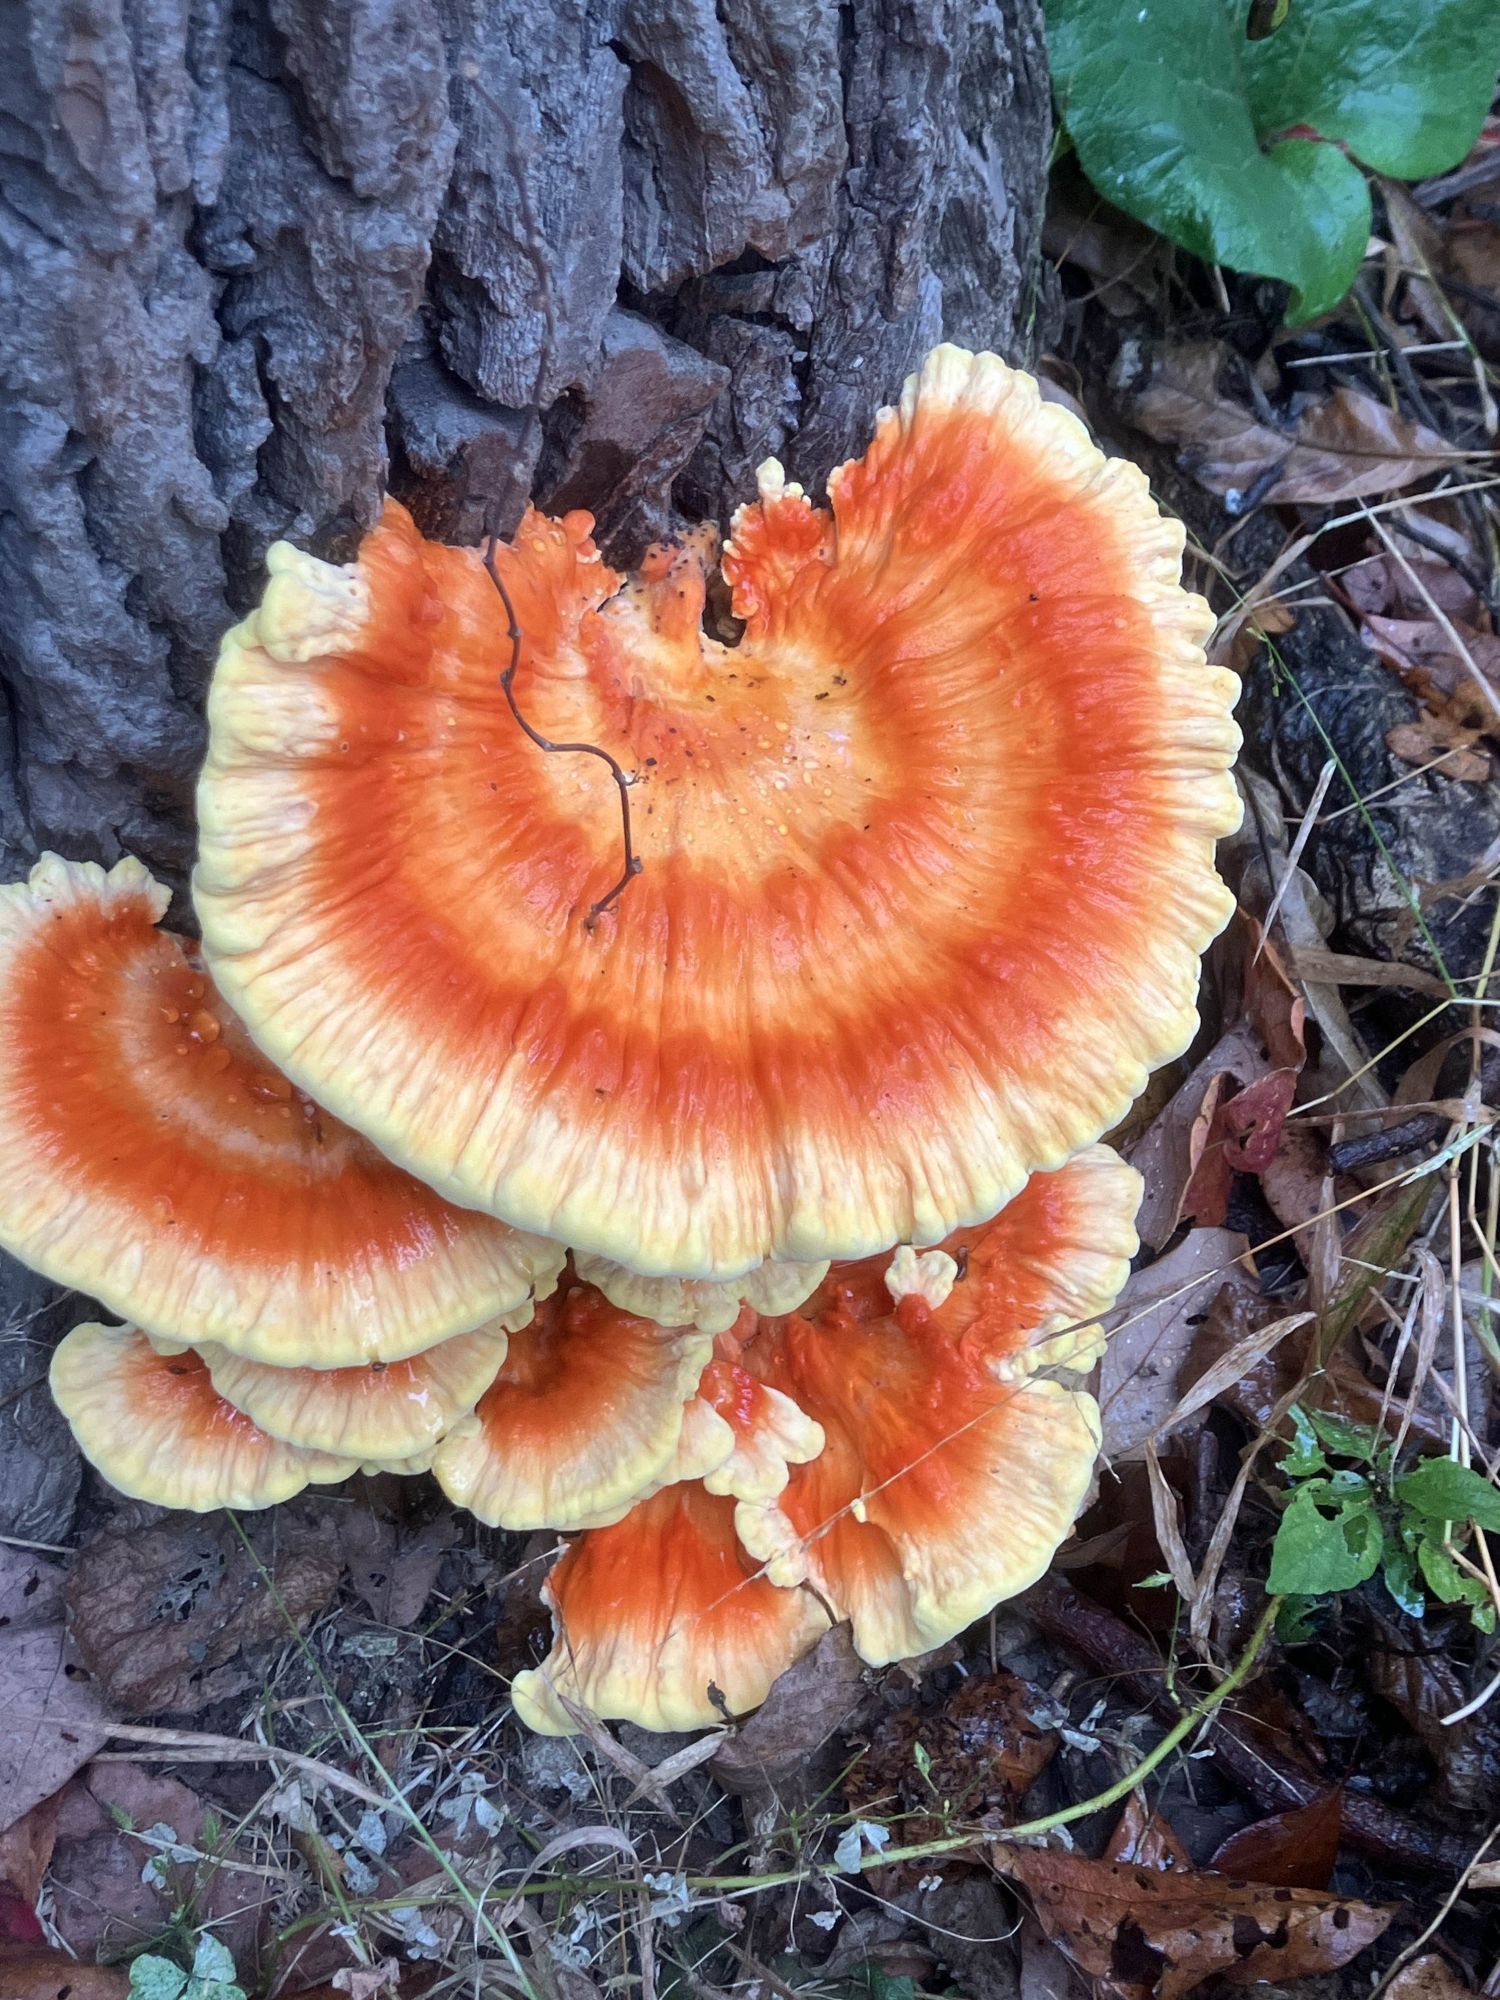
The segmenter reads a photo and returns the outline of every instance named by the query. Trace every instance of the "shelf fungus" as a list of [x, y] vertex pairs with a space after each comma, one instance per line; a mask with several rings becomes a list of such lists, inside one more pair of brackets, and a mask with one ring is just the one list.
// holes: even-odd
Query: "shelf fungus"
[[1100, 1439], [1094, 1399], [1062, 1378], [1090, 1368], [1103, 1342], [1093, 1320], [1114, 1302], [1134, 1252], [1140, 1177], [1104, 1147], [1092, 1147], [1055, 1173], [1037, 1176], [993, 1222], [949, 1239], [943, 1250], [891, 1258], [883, 1301], [867, 1267], [831, 1275], [805, 1310], [770, 1326], [746, 1351], [746, 1365], [822, 1427], [826, 1446], [815, 1460], [792, 1468], [785, 1491], [768, 1503], [740, 1503], [735, 1522], [741, 1541], [778, 1583], [811, 1582], [839, 1616], [850, 1618], [856, 1650], [874, 1665], [927, 1652], [1039, 1578], [1072, 1525], [1092, 1478]]
[[535, 1729], [563, 1732], [578, 1726], [569, 1704], [662, 1730], [703, 1726], [751, 1708], [835, 1616], [850, 1618], [856, 1650], [874, 1665], [927, 1652], [1036, 1579], [1071, 1528], [1093, 1473], [1099, 1437], [1094, 1401], [1071, 1380], [1097, 1357], [1102, 1338], [1092, 1320], [1114, 1301], [1134, 1254], [1139, 1175], [1098, 1145], [1053, 1174], [1036, 1176], [999, 1217], [928, 1252], [906, 1249], [832, 1272], [802, 1311], [759, 1322], [747, 1311], [701, 1374], [684, 1430], [721, 1433], [713, 1471], [649, 1493], [610, 1527], [583, 1532], [559, 1560], [546, 1585], [555, 1638], [546, 1660], [514, 1681], [516, 1712]]
[[383, 1158], [368, 1141], [321, 1110], [259, 1053], [181, 939], [157, 928], [169, 896], [136, 861], [123, 860], [109, 871], [46, 855], [25, 882], [0, 888], [0, 1032], [7, 1058], [0, 1084], [0, 1245], [24, 1262], [105, 1305], [112, 1313], [173, 1340], [211, 1342], [258, 1362], [332, 1368], [399, 1359], [527, 1304], [533, 1291], [554, 1283], [564, 1255], [559, 1247], [452, 1204]]
[[712, 1339], [691, 1328], [667, 1328], [619, 1309], [594, 1288], [566, 1278], [552, 1297], [538, 1305], [532, 1324], [512, 1336], [505, 1361], [471, 1418], [459, 1423], [438, 1449], [431, 1469], [448, 1497], [494, 1527], [571, 1529], [614, 1522], [647, 1490], [698, 1467], [680, 1452], [685, 1409], [712, 1354]]
[[292, 1444], [366, 1462], [425, 1466], [441, 1440], [471, 1413], [505, 1361], [508, 1329], [530, 1322], [530, 1306], [464, 1334], [456, 1335], [404, 1360], [336, 1369], [276, 1367], [246, 1359], [208, 1342], [198, 1348], [216, 1391], [272, 1436]]
[[[202, 950], [158, 928], [168, 897], [134, 861], [108, 871], [49, 858], [0, 897], [0, 1245], [131, 1323], [77, 1327], [54, 1357], [52, 1387], [85, 1453], [123, 1492], [181, 1507], [262, 1506], [359, 1468], [422, 1471], [487, 1524], [569, 1537], [547, 1581], [553, 1647], [512, 1684], [518, 1715], [539, 1731], [570, 1731], [584, 1710], [662, 1730], [692, 1729], [748, 1711], [837, 1618], [871, 1664], [927, 1653], [1039, 1576], [1074, 1523], [1098, 1454], [1098, 1413], [1082, 1382], [1134, 1250], [1139, 1177], [1097, 1140], [1194, 1033], [1199, 954], [1230, 914], [1213, 847], [1236, 823], [1234, 677], [1204, 661], [1209, 609], [1179, 584], [1184, 531], [1160, 514], [1138, 469], [1100, 454], [1077, 421], [995, 357], [938, 348], [816, 506], [769, 461], [721, 552], [709, 528], [650, 552], [629, 580], [601, 561], [588, 516], [526, 514], [513, 541], [470, 551], [429, 543], [393, 501], [345, 568], [276, 545], [263, 602], [225, 637], [211, 686], [194, 893]], [[708, 596], [716, 560], [739, 630]]]
[[706, 536], [652, 554], [631, 582], [603, 565], [586, 515], [526, 516], [513, 543], [484, 553], [429, 544], [393, 502], [347, 569], [277, 546], [263, 603], [225, 639], [211, 689], [195, 897], [212, 974], [262, 1047], [317, 1099], [451, 1199], [650, 1278], [734, 1282], [769, 1260], [811, 1265], [940, 1240], [997, 1212], [1035, 1171], [1057, 1168], [1119, 1119], [1153, 1067], [1184, 1049], [1193, 1034], [1199, 954], [1232, 907], [1213, 867], [1214, 841], [1236, 825], [1234, 676], [1204, 663], [1209, 609], [1179, 585], [1183, 529], [1161, 515], [1136, 467], [1102, 457], [1078, 422], [995, 357], [936, 349], [817, 508], [768, 463], [721, 556], [743, 636], [728, 645], [704, 632]]
[[310, 1485], [337, 1483], [359, 1469], [357, 1461], [275, 1439], [216, 1392], [203, 1359], [187, 1350], [160, 1351], [139, 1328], [85, 1322], [67, 1334], [53, 1355], [50, 1372], [51, 1392], [85, 1456], [116, 1489], [133, 1498], [199, 1513], [219, 1508], [258, 1509], [292, 1498]]

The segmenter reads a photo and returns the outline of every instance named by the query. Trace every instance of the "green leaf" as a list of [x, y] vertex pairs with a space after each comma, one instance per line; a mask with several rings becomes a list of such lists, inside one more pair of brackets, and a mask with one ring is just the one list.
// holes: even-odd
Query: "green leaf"
[[1311, 1484], [1296, 1491], [1281, 1520], [1273, 1546], [1268, 1581], [1269, 1590], [1278, 1595], [1318, 1596], [1348, 1590], [1367, 1580], [1379, 1566], [1384, 1536], [1370, 1496], [1320, 1494]]
[[1206, 260], [1284, 280], [1293, 288], [1298, 316], [1309, 317], [1335, 302], [1352, 281], [1370, 232], [1369, 196], [1362, 174], [1338, 149], [1294, 138], [1263, 152], [1251, 115], [1242, 38], [1217, 0], [1048, 0], [1048, 46], [1059, 109], [1090, 181], [1106, 198]]
[[1354, 278], [1368, 238], [1371, 212], [1366, 179], [1351, 154], [1381, 172], [1414, 177], [1441, 171], [1462, 159], [1480, 130], [1500, 60], [1500, 9], [1493, 0], [1301, 0], [1274, 33], [1249, 41], [1249, 0], [1046, 0], [1047, 37], [1058, 107], [1086, 173], [1104, 197], [1206, 260], [1281, 279], [1293, 289], [1289, 318], [1310, 318], [1336, 304]]
[[204, 1930], [197, 1939], [192, 1969], [193, 1980], [232, 1985], [236, 1978], [236, 1969], [232, 1953], [217, 1937]]
[[1382, 1578], [1389, 1593], [1401, 1609], [1417, 1620], [1424, 1617], [1426, 1608], [1425, 1594], [1418, 1579], [1414, 1557], [1407, 1549], [1394, 1542], [1387, 1541], [1382, 1560]]
[[1280, 1462], [1281, 1468], [1289, 1478], [1300, 1479], [1328, 1470], [1327, 1462], [1307, 1413], [1300, 1405], [1293, 1405], [1287, 1414], [1293, 1426], [1293, 1438], [1289, 1449]]
[[1377, 1433], [1373, 1427], [1352, 1422], [1322, 1411], [1311, 1410], [1306, 1413], [1308, 1424], [1325, 1446], [1337, 1454], [1366, 1461], [1372, 1457], [1377, 1447]]
[[1283, 1601], [1277, 1615], [1275, 1626], [1276, 1638], [1284, 1645], [1302, 1644], [1314, 1638], [1317, 1628], [1313, 1617], [1318, 1600], [1296, 1596], [1288, 1596]]
[[1431, 1457], [1395, 1482], [1395, 1494], [1402, 1505], [1429, 1520], [1460, 1522], [1471, 1520], [1484, 1529], [1500, 1530], [1500, 1492], [1476, 1471], [1445, 1457]]
[[175, 1962], [153, 1954], [143, 1954], [131, 1962], [129, 1973], [129, 2000], [178, 2000], [187, 1984], [188, 1976]]
[[1500, 54], [1500, 11], [1491, 0], [1300, 0], [1281, 30], [1245, 50], [1251, 114], [1262, 135], [1296, 124], [1309, 125], [1325, 139], [1346, 144], [1357, 158], [1380, 173], [1412, 180], [1439, 173], [1463, 159], [1476, 139], [1491, 101]]
[[1447, 1551], [1436, 1541], [1425, 1539], [1418, 1544], [1417, 1555], [1418, 1565], [1432, 1593], [1442, 1602], [1450, 1604], [1459, 1603], [1478, 1606], [1488, 1603], [1488, 1593], [1480, 1579], [1465, 1575]]

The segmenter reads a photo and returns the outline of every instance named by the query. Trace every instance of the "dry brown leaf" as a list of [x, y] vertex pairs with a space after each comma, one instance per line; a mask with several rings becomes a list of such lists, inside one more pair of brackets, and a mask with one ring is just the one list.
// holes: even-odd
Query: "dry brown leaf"
[[389, 1519], [365, 1507], [343, 1508], [337, 1522], [339, 1547], [349, 1571], [350, 1583], [375, 1622], [402, 1630], [410, 1628], [419, 1617], [433, 1589], [442, 1558], [457, 1538], [457, 1521], [450, 1513], [417, 1525]]
[[1061, 173], [1055, 176], [1049, 188], [1043, 235], [1043, 254], [1056, 265], [1066, 263], [1085, 273], [1093, 282], [1100, 302], [1111, 312], [1128, 313], [1138, 310], [1139, 299], [1155, 295], [1172, 252], [1160, 236], [1101, 199], [1082, 177]]
[[1283, 1887], [1325, 1891], [1337, 1860], [1342, 1828], [1342, 1789], [1336, 1786], [1308, 1804], [1270, 1816], [1238, 1830], [1224, 1841], [1212, 1858], [1211, 1867], [1222, 1875]]
[[59, 1567], [0, 1544], [0, 1830], [8, 1829], [62, 1786], [108, 1740], [109, 1716], [93, 1679], [78, 1666], [64, 1624], [65, 1575]]
[[[7, 1887], [17, 1893], [25, 1903], [34, 1905], [51, 1859], [55, 1842], [61, 1792], [55, 1792], [37, 1803], [0, 1836], [0, 1895]], [[0, 1923], [0, 1936], [5, 1933]]]
[[[1142, 1243], [1158, 1249], [1172, 1238], [1183, 1219], [1190, 1189], [1204, 1156], [1215, 1117], [1224, 1094], [1268, 1074], [1267, 1056], [1247, 1023], [1226, 1033], [1196, 1066], [1148, 1128], [1128, 1149], [1129, 1162], [1142, 1174], [1146, 1189], [1136, 1226]], [[1198, 1198], [1208, 1205], [1207, 1192], [1200, 1186]]]
[[995, 1814], [1001, 1824], [1015, 1820], [1017, 1804], [1057, 1752], [1058, 1736], [1033, 1718], [1047, 1704], [1042, 1689], [1005, 1670], [965, 1680], [937, 1710], [898, 1709], [882, 1719], [844, 1780], [845, 1802], [851, 1811], [871, 1819], [901, 1817], [904, 1843], [918, 1843], [945, 1830], [931, 1814], [940, 1799], [945, 1813], [971, 1822]]
[[1218, 1228], [1192, 1230], [1176, 1248], [1142, 1271], [1133, 1274], [1104, 1325], [1111, 1330], [1102, 1364], [1099, 1393], [1105, 1458], [1117, 1462], [1141, 1456], [1146, 1439], [1158, 1434], [1178, 1405], [1178, 1374], [1224, 1277], [1234, 1272], [1248, 1248], [1244, 1235]]
[[1403, 550], [1405, 565], [1383, 549], [1329, 580], [1351, 609], [1362, 615], [1374, 614], [1428, 619], [1431, 615], [1428, 597], [1456, 622], [1474, 624], [1483, 612], [1476, 590], [1451, 563], [1420, 551], [1419, 545], [1413, 544]]
[[1412, 723], [1396, 725], [1385, 733], [1386, 746], [1404, 762], [1432, 769], [1455, 782], [1486, 783], [1491, 775], [1491, 758], [1486, 750], [1476, 747], [1479, 732], [1463, 727], [1444, 715], [1425, 713]]
[[1140, 1792], [1132, 1792], [1105, 1847], [1102, 1859], [1120, 1866], [1135, 1866], [1158, 1869], [1192, 1869], [1190, 1857], [1165, 1817], [1158, 1812], [1147, 1813]]
[[0, 2000], [123, 2000], [129, 1988], [128, 1972], [122, 1967], [85, 1964], [59, 1950], [30, 1950], [0, 1957]]
[[776, 1681], [766, 1702], [734, 1734], [720, 1743], [708, 1769], [725, 1790], [740, 1796], [773, 1796], [806, 1769], [831, 1738], [849, 1723], [865, 1697], [864, 1666], [854, 1651], [847, 1623], [839, 1623], [822, 1636], [817, 1646]]
[[1223, 495], [1234, 512], [1253, 496], [1264, 501], [1334, 502], [1394, 492], [1459, 462], [1460, 456], [1431, 428], [1390, 408], [1362, 390], [1341, 386], [1322, 403], [1303, 409], [1284, 431], [1260, 420], [1246, 404], [1218, 386], [1230, 357], [1222, 343], [1196, 343], [1156, 352], [1150, 382], [1125, 401], [1129, 419], [1150, 436], [1178, 447], [1178, 463], [1207, 489]]
[[1259, 649], [1267, 640], [1284, 634], [1295, 626], [1297, 613], [1274, 594], [1255, 601], [1244, 617], [1235, 623], [1230, 631], [1227, 646], [1211, 655], [1214, 663], [1226, 665], [1243, 678], [1254, 669]]
[[1024, 1887], [1040, 1922], [1078, 1968], [1128, 2000], [1174, 2000], [1217, 1973], [1233, 1983], [1286, 1982], [1330, 1971], [1349, 1962], [1385, 1931], [1396, 1909], [1302, 1890], [1235, 1881], [1209, 1873], [1116, 1864], [1061, 1850], [1013, 1848], [998, 1842], [989, 1853], [995, 1871]]
[[[1472, 1990], [1438, 1953], [1428, 1953], [1415, 1958], [1397, 1972], [1384, 1989], [1385, 2000], [1472, 2000]], [[1469, 1886], [1474, 1887], [1472, 1876]]]
[[1467, 660], [1456, 651], [1451, 634], [1429, 615], [1399, 618], [1370, 613], [1363, 617], [1360, 633], [1365, 643], [1431, 706], [1453, 708], [1455, 720], [1493, 722], [1493, 713], [1475, 679], [1475, 672], [1491, 687], [1500, 686], [1500, 637], [1454, 619], [1448, 621], [1468, 656]]
[[[248, 1684], [250, 1675], [238, 1662], [244, 1649], [289, 1638], [331, 1599], [342, 1571], [338, 1543], [324, 1508], [285, 1506], [245, 1527], [260, 1550], [258, 1567], [231, 1525], [222, 1519], [175, 1515], [150, 1528], [100, 1535], [80, 1552], [68, 1582], [68, 1598], [78, 1650], [109, 1700], [130, 1714], [190, 1713]], [[276, 1592], [266, 1590], [260, 1567], [272, 1576]]]

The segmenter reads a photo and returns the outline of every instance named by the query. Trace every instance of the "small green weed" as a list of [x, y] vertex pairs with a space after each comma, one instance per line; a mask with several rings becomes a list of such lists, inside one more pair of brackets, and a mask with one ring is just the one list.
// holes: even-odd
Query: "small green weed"
[[239, 1985], [232, 1955], [218, 1939], [205, 1931], [197, 1939], [191, 1969], [185, 1970], [172, 1959], [145, 1952], [130, 1962], [128, 2000], [247, 2000], [243, 1988]]
[[1390, 1596], [1411, 1616], [1423, 1618], [1429, 1600], [1467, 1607], [1475, 1627], [1487, 1634], [1495, 1629], [1495, 1607], [1485, 1582], [1456, 1559], [1470, 1526], [1500, 1531], [1500, 1492], [1478, 1473], [1450, 1458], [1428, 1458], [1397, 1475], [1393, 1445], [1381, 1432], [1296, 1405], [1289, 1413], [1295, 1432], [1281, 1464], [1291, 1491], [1273, 1545], [1268, 1582], [1271, 1592], [1287, 1599], [1280, 1627], [1283, 1638], [1304, 1637], [1310, 1601], [1351, 1590], [1379, 1573]]

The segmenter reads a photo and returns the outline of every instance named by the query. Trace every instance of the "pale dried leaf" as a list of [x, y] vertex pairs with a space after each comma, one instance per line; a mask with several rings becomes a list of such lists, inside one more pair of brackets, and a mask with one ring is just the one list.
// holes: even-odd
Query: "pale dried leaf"
[[0, 1832], [10, 1828], [41, 1801], [57, 1791], [108, 1740], [110, 1718], [95, 1681], [78, 1664], [65, 1630], [64, 1598], [66, 1579], [61, 1569], [24, 1552], [0, 1544]]
[[1159, 1434], [1177, 1406], [1177, 1377], [1214, 1294], [1214, 1284], [1235, 1271], [1248, 1248], [1244, 1235], [1224, 1229], [1197, 1229], [1147, 1269], [1133, 1274], [1105, 1324], [1110, 1333], [1102, 1363], [1099, 1394], [1105, 1457], [1116, 1462], [1141, 1456], [1145, 1440]]

